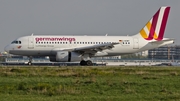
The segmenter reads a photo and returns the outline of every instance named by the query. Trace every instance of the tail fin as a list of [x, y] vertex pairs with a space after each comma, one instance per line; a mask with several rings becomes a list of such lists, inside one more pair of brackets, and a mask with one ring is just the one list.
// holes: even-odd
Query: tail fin
[[144, 28], [142, 28], [140, 32], [139, 32], [144, 39], [149, 40], [155, 39], [155, 40], [159, 41], [163, 39], [164, 34], [167, 21], [170, 9], [170, 7], [160, 7], [160, 8], [155, 14], [147, 23]]

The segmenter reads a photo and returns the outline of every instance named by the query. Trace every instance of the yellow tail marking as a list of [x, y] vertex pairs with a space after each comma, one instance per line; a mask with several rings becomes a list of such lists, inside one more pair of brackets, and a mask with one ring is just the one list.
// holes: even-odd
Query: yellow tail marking
[[143, 28], [140, 32], [140, 33], [143, 38], [147, 38], [148, 37], [144, 29]]

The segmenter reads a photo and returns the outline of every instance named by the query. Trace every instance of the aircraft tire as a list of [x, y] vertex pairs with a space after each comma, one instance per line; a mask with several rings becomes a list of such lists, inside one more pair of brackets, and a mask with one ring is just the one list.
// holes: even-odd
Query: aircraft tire
[[87, 60], [86, 63], [87, 66], [92, 66], [93, 64], [91, 60]]
[[81, 66], [85, 66], [86, 65], [86, 61], [82, 60], [80, 63]]
[[28, 65], [32, 65], [32, 63], [30, 62], [28, 62]]

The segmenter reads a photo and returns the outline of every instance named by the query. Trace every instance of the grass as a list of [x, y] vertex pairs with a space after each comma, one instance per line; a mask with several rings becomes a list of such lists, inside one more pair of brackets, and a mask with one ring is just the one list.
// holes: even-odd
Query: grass
[[110, 67], [106, 66], [98, 67], [37, 67], [34, 66], [30, 67], [19, 67], [13, 66], [15, 67], [0, 67], [0, 100], [3, 101], [60, 101], [58, 100], [65, 101], [100, 101], [120, 101], [118, 100], [127, 101], [158, 101], [160, 100], [165, 101], [169, 101], [180, 100], [180, 67], [117, 67]]

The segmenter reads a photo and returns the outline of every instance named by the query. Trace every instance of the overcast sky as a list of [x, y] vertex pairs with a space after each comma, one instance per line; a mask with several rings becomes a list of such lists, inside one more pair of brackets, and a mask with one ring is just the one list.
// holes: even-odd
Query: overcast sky
[[105, 35], [107, 32], [109, 36], [120, 35], [118, 36], [127, 35], [133, 35], [139, 32], [139, 31], [161, 6], [171, 6], [171, 10], [166, 28], [165, 37], [176, 38], [175, 44], [180, 45], [180, 31], [179, 33], [180, 25], [180, 0], [0, 0], [0, 51], [4, 51], [4, 47], [12, 41], [17, 38], [21, 36], [31, 35], [32, 32], [36, 35]]

